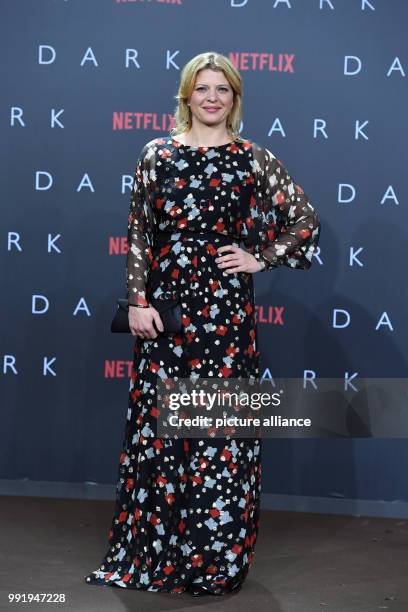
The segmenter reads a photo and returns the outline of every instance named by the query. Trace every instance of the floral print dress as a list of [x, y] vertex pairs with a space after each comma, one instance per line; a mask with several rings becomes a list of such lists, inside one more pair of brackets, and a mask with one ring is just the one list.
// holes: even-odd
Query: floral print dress
[[155, 339], [135, 338], [128, 411], [119, 463], [115, 508], [108, 535], [108, 549], [98, 568], [85, 577], [87, 583], [162, 592], [219, 595], [238, 590], [244, 581], [252, 562], [259, 526], [261, 483], [261, 438], [160, 438], [155, 434], [160, 407], [154, 399], [157, 379], [212, 377], [259, 378], [259, 352], [255, 314], [253, 274], [227, 271], [216, 264], [217, 248], [225, 244], [243, 245], [260, 263], [262, 271], [270, 271], [282, 266], [308, 270], [320, 236], [320, 219], [300, 186], [295, 183], [281, 162], [267, 149], [249, 140], [236, 140], [220, 146], [198, 147], [185, 145], [170, 136], [152, 139], [142, 149], [136, 166], [128, 220], [128, 251], [126, 264], [128, 299], [130, 305], [148, 307], [150, 295], [156, 298], [178, 296], [182, 306], [182, 332], [171, 336], [161, 334]]

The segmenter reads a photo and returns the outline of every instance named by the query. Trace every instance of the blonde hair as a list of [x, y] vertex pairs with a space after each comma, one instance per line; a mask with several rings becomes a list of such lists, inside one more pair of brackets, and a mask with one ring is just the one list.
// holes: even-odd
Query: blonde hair
[[242, 117], [242, 80], [240, 74], [227, 57], [214, 51], [208, 51], [195, 56], [184, 66], [181, 72], [180, 84], [177, 95], [175, 97], [178, 101], [174, 111], [175, 121], [175, 127], [170, 130], [170, 135], [173, 137], [183, 132], [190, 130], [192, 122], [191, 110], [187, 103], [190, 96], [193, 90], [196, 78], [199, 71], [207, 68], [223, 72], [233, 91], [233, 105], [226, 121], [226, 126], [233, 139], [242, 142], [247, 142], [239, 134], [239, 130]]

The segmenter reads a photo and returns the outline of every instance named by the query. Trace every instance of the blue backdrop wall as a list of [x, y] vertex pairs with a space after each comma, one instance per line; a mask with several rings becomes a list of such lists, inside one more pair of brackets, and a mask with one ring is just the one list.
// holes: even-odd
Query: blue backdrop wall
[[[138, 1], [134, 0], [17, 0], [1, 3], [1, 124], [2, 212], [1, 216], [2, 334], [1, 478], [72, 482], [115, 483], [126, 413], [133, 338], [109, 333], [116, 298], [125, 293], [125, 238], [132, 177], [139, 150], [151, 138], [166, 135], [171, 127], [181, 67], [194, 55], [211, 49], [229, 55], [243, 75], [244, 85], [242, 135], [270, 148], [308, 195], [322, 218], [320, 249], [309, 272], [283, 268], [254, 276], [264, 374], [303, 377], [307, 371], [318, 377], [406, 377], [407, 367], [407, 291], [405, 261], [407, 231], [405, 150], [407, 94], [407, 51], [405, 25], [408, 17], [408, 5], [405, 1], [221, 0]], [[405, 439], [273, 439], [265, 441], [263, 455], [263, 494], [368, 500], [407, 501], [408, 446]]]

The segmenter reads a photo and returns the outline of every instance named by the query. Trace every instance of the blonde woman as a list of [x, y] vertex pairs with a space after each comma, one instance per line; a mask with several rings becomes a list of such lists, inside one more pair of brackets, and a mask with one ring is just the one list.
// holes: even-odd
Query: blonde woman
[[[321, 233], [319, 217], [300, 186], [295, 183], [280, 161], [268, 149], [240, 136], [242, 78], [228, 58], [215, 52], [205, 52], [191, 59], [182, 70], [173, 130], [168, 135], [151, 140], [143, 146], [136, 167], [128, 221], [127, 281], [130, 329], [136, 340], [129, 396], [129, 408], [119, 469], [116, 502], [109, 535], [109, 548], [98, 569], [84, 577], [88, 583], [161, 592], [219, 595], [240, 589], [251, 565], [259, 527], [261, 480], [261, 438], [235, 439], [229, 436], [214, 438], [162, 439], [155, 435], [160, 410], [154, 392], [158, 378], [259, 378], [259, 351], [255, 318], [253, 280], [254, 273], [276, 270], [279, 266], [308, 270]], [[182, 331], [172, 336], [164, 334], [160, 314], [149, 301], [149, 297], [170, 296], [182, 302]]]

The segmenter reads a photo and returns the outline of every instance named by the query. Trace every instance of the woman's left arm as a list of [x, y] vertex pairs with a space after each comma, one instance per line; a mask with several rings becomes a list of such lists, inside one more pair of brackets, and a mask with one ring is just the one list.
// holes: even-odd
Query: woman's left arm
[[254, 152], [254, 158], [256, 182], [256, 196], [251, 201], [249, 218], [245, 222], [247, 229], [247, 235], [244, 239], [244, 244], [262, 266], [260, 271], [271, 270], [281, 265], [307, 270], [312, 264], [312, 257], [317, 248], [320, 236], [321, 225], [319, 216], [300, 185], [295, 183], [282, 163], [267, 149], [263, 147], [255, 147]]

